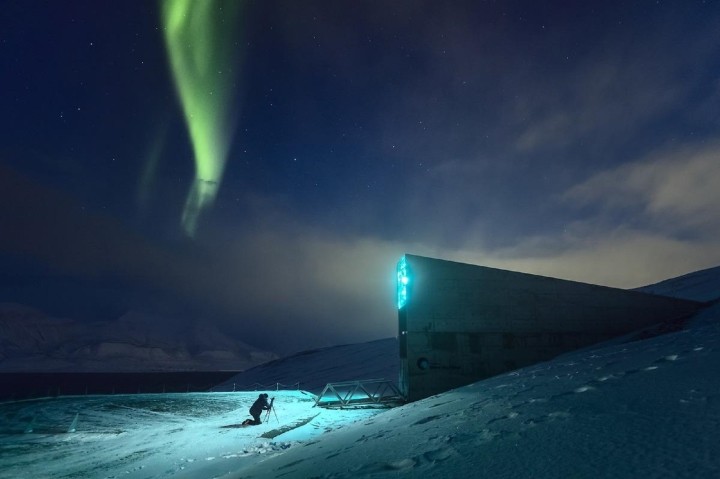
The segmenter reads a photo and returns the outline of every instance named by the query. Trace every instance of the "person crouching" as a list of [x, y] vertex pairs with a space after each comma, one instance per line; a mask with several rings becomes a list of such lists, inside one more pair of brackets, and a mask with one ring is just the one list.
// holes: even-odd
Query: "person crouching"
[[249, 410], [250, 414], [253, 418], [252, 420], [246, 419], [243, 423], [243, 425], [258, 425], [262, 423], [260, 417], [263, 411], [267, 411], [272, 408], [268, 402], [268, 394], [262, 392], [258, 398], [253, 404]]

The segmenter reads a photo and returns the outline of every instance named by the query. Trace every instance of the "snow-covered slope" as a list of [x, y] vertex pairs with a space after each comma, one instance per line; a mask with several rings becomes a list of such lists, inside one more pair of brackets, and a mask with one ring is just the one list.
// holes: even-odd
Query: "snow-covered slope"
[[720, 266], [691, 273], [637, 289], [641, 291], [654, 294], [681, 298], [699, 301], [712, 301], [720, 298], [720, 285], [717, 280], [720, 275]]
[[273, 354], [232, 339], [213, 327], [199, 322], [189, 325], [179, 324], [174, 327], [167, 321], [146, 313], [131, 311], [114, 321], [100, 321], [89, 323], [49, 317], [40, 311], [21, 305], [0, 303], [0, 372], [34, 371], [50, 372], [67, 371], [79, 372], [98, 371], [130, 371], [243, 370], [276, 358]]
[[396, 382], [399, 374], [399, 357], [398, 342], [394, 337], [365, 343], [338, 346], [302, 352], [295, 355], [270, 362], [245, 371], [214, 388], [215, 391], [251, 390], [276, 388], [278, 384], [298, 388], [318, 394], [327, 383], [354, 380], [383, 379]]

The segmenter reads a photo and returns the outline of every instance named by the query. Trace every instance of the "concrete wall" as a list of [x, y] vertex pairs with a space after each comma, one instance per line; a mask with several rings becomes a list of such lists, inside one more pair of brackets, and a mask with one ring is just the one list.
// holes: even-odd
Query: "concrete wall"
[[695, 313], [702, 307], [701, 303], [594, 285], [410, 255], [404, 257], [407, 272], [406, 303], [398, 310], [401, 365], [400, 388], [409, 400], [416, 400], [494, 375], [549, 359], [560, 354], [662, 322], [681, 319]]

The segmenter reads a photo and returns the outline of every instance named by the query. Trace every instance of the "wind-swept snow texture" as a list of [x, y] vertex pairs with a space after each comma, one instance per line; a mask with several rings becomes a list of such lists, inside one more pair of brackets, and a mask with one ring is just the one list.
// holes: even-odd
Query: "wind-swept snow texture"
[[[278, 418], [271, 416], [268, 423], [250, 428], [238, 428], [257, 392], [63, 398], [0, 404], [0, 477], [103, 478], [368, 478], [600, 478], [720, 478], [720, 374], [720, 305], [713, 305], [688, 322], [684, 330], [631, 342], [616, 341], [561, 356], [556, 359], [389, 410], [329, 410], [313, 407], [313, 396], [301, 391], [275, 392]], [[304, 374], [301, 383], [315, 384], [344, 379], [338, 370], [350, 363], [356, 376], [365, 376], [354, 362], [347, 363], [344, 348], [329, 348], [306, 356], [321, 355], [304, 365], [297, 359], [274, 363], [292, 375], [292, 363]], [[720, 270], [702, 273], [702, 279], [685, 276], [679, 283], [663, 282], [664, 291], [681, 291], [681, 297], [691, 297], [698, 290], [708, 300], [720, 293]], [[284, 373], [272, 377], [272, 367], [257, 377], [288, 381]], [[388, 348], [384, 341], [377, 341], [368, 345]], [[75, 432], [66, 433], [76, 416]], [[692, 289], [679, 287], [697, 280]]]

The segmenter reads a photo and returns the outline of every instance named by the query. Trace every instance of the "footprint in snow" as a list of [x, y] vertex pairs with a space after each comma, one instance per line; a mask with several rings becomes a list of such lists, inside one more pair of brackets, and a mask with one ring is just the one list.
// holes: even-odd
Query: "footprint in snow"
[[494, 418], [488, 421], [487, 421], [486, 425], [489, 425], [495, 423], [495, 422], [510, 419], [514, 419], [518, 417], [519, 413], [512, 411], [506, 415], [499, 417]]
[[301, 459], [283, 465], [278, 468], [278, 470], [280, 470], [295, 466], [305, 461], [303, 460], [305, 459]]
[[574, 390], [575, 393], [582, 393], [593, 390], [596, 388], [590, 385], [584, 385], [579, 387]]
[[435, 416], [429, 416], [418, 421], [412, 424], [413, 426], [418, 425], [424, 424], [441, 418], [441, 416], [437, 415], [433, 415]]
[[366, 464], [357, 468], [352, 469], [352, 471], [355, 475], [364, 474], [370, 474], [381, 473], [389, 471], [393, 471], [398, 472], [405, 471], [414, 467], [418, 464], [416, 461], [407, 457], [406, 459], [384, 463], [374, 463]]
[[662, 358], [656, 360], [653, 365], [643, 368], [643, 371], [651, 371], [659, 368], [659, 365], [669, 362], [673, 362], [678, 360], [680, 355], [674, 354], [673, 355], [669, 355]]
[[552, 420], [557, 420], [568, 419], [572, 416], [570, 413], [562, 411], [556, 411], [548, 414], [547, 417]]
[[439, 462], [443, 461], [447, 459], [456, 453], [455, 449], [448, 447], [442, 448], [426, 452], [423, 455], [425, 459], [431, 462]]
[[393, 470], [398, 471], [413, 468], [417, 463], [415, 460], [408, 458], [388, 463], [385, 465], [387, 470]]

